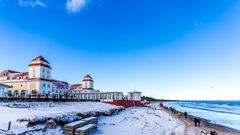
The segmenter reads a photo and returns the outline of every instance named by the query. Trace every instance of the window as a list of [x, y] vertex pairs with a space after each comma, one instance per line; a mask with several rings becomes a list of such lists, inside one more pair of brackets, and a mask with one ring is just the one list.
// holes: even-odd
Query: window
[[48, 75], [50, 72], [48, 69], [47, 71]]
[[32, 90], [32, 94], [35, 95], [37, 94], [37, 91], [36, 90]]
[[47, 87], [50, 88], [50, 84], [48, 84]]
[[45, 70], [45, 69], [42, 70], [44, 74]]
[[45, 75], [42, 75], [42, 78], [45, 78]]
[[35, 72], [35, 68], [33, 68], [33, 72]]
[[43, 88], [46, 88], [46, 84], [44, 82], [42, 85]]

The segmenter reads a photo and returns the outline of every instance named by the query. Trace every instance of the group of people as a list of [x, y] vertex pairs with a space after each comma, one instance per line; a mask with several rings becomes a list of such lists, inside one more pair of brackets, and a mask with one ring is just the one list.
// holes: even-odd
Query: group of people
[[[201, 119], [196, 117], [194, 117], [193, 121], [195, 125], [195, 127], [200, 127], [201, 121]], [[172, 114], [177, 114], [178, 117], [181, 118], [181, 112], [180, 112], [175, 109], [171, 107], [169, 108], [167, 108], [171, 110]], [[214, 130], [213, 129], [210, 133], [210, 135], [217, 135], [217, 132]], [[183, 113], [185, 119], [189, 118], [188, 117], [188, 113], [186, 112]]]
[[[180, 119], [181, 117], [181, 112], [178, 111], [171, 107], [170, 108], [170, 109], [173, 114], [177, 114]], [[184, 116], [186, 119], [188, 115], [187, 112], [184, 112]]]
[[[180, 112], [175, 109], [171, 107], [169, 108], [173, 114], [177, 114], [178, 117], [181, 118], [181, 112]], [[199, 119], [201, 118], [194, 118], [193, 120], [195, 124], [195, 127], [200, 127], [201, 120]], [[183, 114], [185, 119], [186, 117], [186, 120], [188, 116], [187, 112], [184, 112]]]
[[195, 124], [195, 127], [200, 127], [200, 122], [202, 121], [198, 118], [194, 118], [194, 120], [193, 120]]

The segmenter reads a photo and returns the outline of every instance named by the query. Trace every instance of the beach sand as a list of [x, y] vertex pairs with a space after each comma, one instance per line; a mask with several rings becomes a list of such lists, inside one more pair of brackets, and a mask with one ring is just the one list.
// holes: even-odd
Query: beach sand
[[97, 132], [92, 135], [104, 134], [105, 135], [123, 135], [121, 134], [128, 135], [206, 135], [200, 131], [204, 131], [210, 134], [210, 131], [214, 130], [220, 135], [240, 135], [240, 133], [233, 129], [222, 126], [216, 124], [212, 124], [204, 120], [201, 120], [201, 127], [194, 127], [193, 116], [189, 116], [186, 120], [182, 115], [180, 119], [176, 114], [172, 114], [171, 110], [159, 106], [159, 103], [152, 103], [147, 105], [147, 107], [130, 107], [116, 115], [111, 116], [107, 117], [102, 117], [99, 119], [98, 128]]
[[194, 117], [190, 115], [189, 114], [188, 118], [184, 118], [183, 113], [181, 113], [181, 117], [179, 118], [177, 114], [173, 114], [170, 109], [167, 109], [163, 107], [163, 110], [167, 112], [168, 114], [173, 116], [175, 118], [180, 120], [184, 123], [185, 127], [184, 134], [187, 135], [204, 135], [204, 134], [200, 132], [203, 131], [209, 134], [211, 132], [209, 131], [215, 130], [218, 134], [219, 135], [240, 135], [240, 131], [227, 127], [221, 125], [215, 124], [213, 124], [206, 120], [202, 119], [201, 118], [201, 123], [200, 127], [195, 127], [193, 120]]

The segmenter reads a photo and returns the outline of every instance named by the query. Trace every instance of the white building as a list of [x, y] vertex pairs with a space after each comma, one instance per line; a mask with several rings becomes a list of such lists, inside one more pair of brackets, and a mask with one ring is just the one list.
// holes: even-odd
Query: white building
[[90, 75], [86, 75], [85, 77], [84, 75], [82, 82], [79, 84], [75, 84], [71, 86], [71, 90], [69, 92], [70, 95], [78, 99], [97, 100], [122, 100], [123, 98], [123, 92], [100, 92], [99, 90], [95, 90], [94, 87], [94, 83], [93, 79]]
[[86, 93], [77, 93], [75, 94], [75, 98], [80, 99], [95, 100], [122, 100], [123, 98], [123, 93], [121, 92], [90, 92]]
[[2, 84], [0, 84], [0, 97], [7, 97], [8, 95], [8, 90], [10, 87], [10, 86]]
[[67, 82], [56, 80], [52, 80], [53, 85], [52, 88], [52, 94], [53, 92], [55, 96], [59, 97], [60, 96], [64, 96], [70, 88], [70, 86]]
[[128, 92], [127, 98], [128, 100], [137, 101], [141, 101], [141, 92], [135, 91], [131, 92]]
[[71, 94], [80, 93], [90, 93], [99, 92], [96, 90], [94, 90], [94, 83], [93, 78], [89, 75], [88, 74], [84, 76], [82, 82], [79, 84], [73, 84], [71, 87], [70, 92]]
[[[5, 70], [0, 73], [0, 83], [11, 86], [13, 87], [9, 88], [8, 94], [9, 96], [18, 97], [25, 97], [28, 95], [55, 95], [62, 94], [63, 89], [64, 90], [69, 89], [69, 87], [68, 83], [62, 81], [54, 80], [52, 78], [52, 69], [49, 62], [44, 58], [41, 56], [39, 56], [32, 60], [28, 66], [28, 72], [21, 72], [10, 70]], [[63, 88], [62, 84], [64, 84]]]
[[34, 94], [32, 95], [38, 94], [42, 95], [47, 94], [53, 94], [52, 91], [52, 85], [53, 87], [52, 78], [52, 69], [50, 66], [49, 62], [41, 56], [38, 57], [34, 59], [33, 59], [29, 65], [29, 69], [28, 88], [28, 94]]
[[[94, 89], [94, 83], [93, 78], [89, 75], [84, 76], [82, 80], [79, 84], [70, 85], [66, 82], [52, 79], [52, 69], [49, 62], [44, 58], [41, 55], [30, 61], [30, 63], [28, 66], [28, 72], [21, 72], [10, 70], [5, 70], [0, 73], [0, 83], [5, 85], [12, 86], [7, 90], [6, 88], [2, 89], [2, 95], [6, 96], [6, 89], [9, 96], [14, 97], [26, 97], [29, 95], [41, 95], [58, 96], [56, 97], [63, 96], [69, 96], [80, 99], [99, 100], [122, 100], [124, 97], [122, 92], [102, 92]], [[128, 94], [128, 100], [132, 100], [141, 101], [141, 92], [133, 92]]]

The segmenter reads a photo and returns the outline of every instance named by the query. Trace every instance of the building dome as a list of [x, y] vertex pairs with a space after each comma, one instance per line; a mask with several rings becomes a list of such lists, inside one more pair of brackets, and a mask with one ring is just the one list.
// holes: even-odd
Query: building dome
[[90, 75], [86, 75], [85, 77], [84, 75], [83, 81], [92, 81], [93, 83], [93, 79]]

